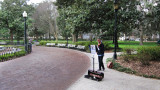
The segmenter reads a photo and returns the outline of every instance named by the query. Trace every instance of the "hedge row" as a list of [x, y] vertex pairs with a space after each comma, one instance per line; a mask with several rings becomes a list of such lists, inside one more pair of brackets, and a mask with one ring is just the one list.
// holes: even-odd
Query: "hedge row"
[[143, 59], [144, 58], [145, 59], [154, 60], [158, 61], [156, 60], [160, 61], [160, 47], [158, 46], [154, 47], [146, 47], [138, 48], [137, 51], [137, 55], [141, 56], [139, 57]]
[[[95, 45], [99, 44], [95, 41], [92, 42], [88, 41], [81, 41], [74, 43], [70, 43], [77, 46], [80, 45], [85, 46], [85, 50], [88, 51], [89, 51], [89, 45]], [[40, 41], [40, 45], [44, 46], [48, 43], [55, 43], [56, 45], [59, 44], [67, 44], [67, 42], [62, 42], [58, 43], [60, 42], [48, 41]], [[103, 42], [105, 50], [110, 49], [109, 43], [106, 41], [104, 42]]]
[[0, 55], [0, 62], [7, 61], [14, 58], [22, 56], [25, 56], [26, 54], [27, 53], [23, 50], [18, 52], [5, 54], [4, 55]]
[[149, 62], [152, 61], [160, 61], [160, 47], [158, 46], [154, 46], [156, 47], [142, 47], [135, 49], [127, 48], [123, 49], [124, 53], [122, 56], [125, 61], [129, 62], [131, 60], [136, 60], [140, 61], [143, 65], [149, 65]]

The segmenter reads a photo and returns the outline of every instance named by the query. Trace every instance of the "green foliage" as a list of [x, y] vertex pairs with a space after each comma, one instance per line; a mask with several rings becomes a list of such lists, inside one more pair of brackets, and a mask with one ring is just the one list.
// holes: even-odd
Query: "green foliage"
[[109, 43], [106, 41], [103, 42], [104, 46], [104, 49], [107, 50], [111, 48]]
[[26, 55], [26, 52], [23, 50], [18, 52], [6, 54], [4, 55], [0, 55], [0, 61], [3, 62], [1, 61], [6, 61], [16, 57], [18, 57]]
[[[19, 40], [23, 35], [24, 28], [23, 19], [22, 15], [23, 11], [27, 11], [28, 15], [30, 16], [33, 10], [33, 7], [31, 5], [27, 5], [27, 0], [2, 0], [4, 1], [0, 2], [1, 6], [0, 7], [1, 8], [0, 13], [0, 29], [1, 29], [8, 31], [9, 29], [10, 34], [9, 32], [11, 39], [12, 40], [13, 40], [13, 36], [17, 39]], [[1, 34], [1, 30], [0, 31]]]
[[61, 32], [61, 35], [63, 35], [63, 37], [66, 37], [67, 33], [71, 34], [73, 38], [71, 39], [75, 39], [74, 35], [76, 35], [76, 39], [79, 32], [84, 33], [92, 32], [90, 33], [96, 33], [100, 36], [102, 36], [98, 33], [103, 32], [109, 31], [113, 33], [114, 16], [113, 13], [114, 15], [112, 4], [113, 6], [113, 2], [109, 0], [105, 2], [103, 1], [105, 0], [99, 0], [101, 1], [95, 0], [73, 0], [72, 2], [68, 1], [61, 2], [64, 0], [58, 0], [56, 4], [59, 8], [58, 10], [59, 12], [59, 16], [57, 20], [58, 26]]
[[158, 46], [154, 47], [146, 47], [138, 48], [137, 51], [138, 51], [137, 54], [139, 55], [139, 59], [140, 59], [144, 60], [142, 59], [146, 60], [150, 60], [148, 61], [152, 60], [156, 60], [160, 61], [160, 54], [159, 56], [160, 52], [160, 47]]
[[136, 51], [130, 48], [123, 49], [124, 51], [122, 52], [124, 52], [121, 56], [123, 57], [124, 61], [130, 62], [128, 61], [133, 60], [139, 60], [142, 64], [143, 65], [149, 65], [149, 63], [151, 60], [160, 61], [160, 56], [159, 55], [160, 51], [160, 47], [158, 46], [154, 47], [140, 47], [135, 50], [138, 51], [133, 53], [131, 52]]
[[[95, 45], [99, 44], [95, 41], [89, 42], [91, 41], [81, 41], [73, 43], [69, 41], [68, 43], [71, 44], [73, 44], [77, 46], [80, 45], [85, 46], [85, 49], [88, 53], [90, 50], [89, 49], [89, 45]], [[59, 44], [57, 43], [61, 44], [65, 44], [68, 42], [64, 41], [57, 41], [59, 42], [53, 41], [40, 41], [40, 45], [44, 46], [48, 43], [52, 43]], [[104, 41], [103, 43], [106, 50], [110, 48], [108, 41]]]
[[123, 51], [125, 54], [130, 55], [131, 55], [133, 51], [136, 51], [132, 48], [124, 48]]

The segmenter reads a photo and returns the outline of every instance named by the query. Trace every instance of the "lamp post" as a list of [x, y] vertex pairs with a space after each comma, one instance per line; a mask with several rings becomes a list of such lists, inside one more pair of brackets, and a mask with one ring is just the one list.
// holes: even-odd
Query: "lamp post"
[[118, 5], [118, 0], [114, 0], [114, 6], [115, 18], [114, 31], [114, 55], [113, 56], [114, 60], [117, 59], [117, 52], [116, 54], [117, 45], [118, 41], [117, 43], [117, 19]]
[[25, 22], [24, 25], [24, 39], [25, 43], [24, 41], [25, 49], [26, 53], [28, 51], [27, 48], [27, 42], [26, 29], [26, 21], [27, 15], [26, 11], [23, 12], [24, 22]]

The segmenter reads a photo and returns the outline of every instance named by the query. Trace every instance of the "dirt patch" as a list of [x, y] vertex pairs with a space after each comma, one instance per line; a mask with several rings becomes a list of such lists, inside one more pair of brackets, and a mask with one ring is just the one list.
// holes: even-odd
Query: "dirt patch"
[[150, 61], [150, 65], [145, 65], [147, 66], [142, 65], [139, 61], [131, 61], [127, 62], [121, 59], [121, 58], [117, 58], [119, 59], [115, 61], [121, 65], [121, 66], [129, 68], [137, 72], [142, 75], [146, 75], [151, 76], [151, 75], [155, 76], [160, 77], [160, 61]]

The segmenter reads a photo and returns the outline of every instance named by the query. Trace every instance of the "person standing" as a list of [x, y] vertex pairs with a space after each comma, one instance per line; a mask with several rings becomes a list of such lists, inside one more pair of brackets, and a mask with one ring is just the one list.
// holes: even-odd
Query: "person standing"
[[104, 45], [101, 40], [102, 39], [97, 39], [98, 43], [98, 45], [96, 47], [96, 51], [98, 55], [99, 67], [98, 71], [99, 70], [100, 72], [101, 68], [102, 68], [104, 72], [105, 68], [103, 63], [104, 49]]

